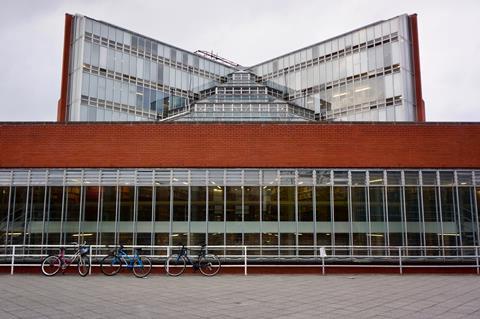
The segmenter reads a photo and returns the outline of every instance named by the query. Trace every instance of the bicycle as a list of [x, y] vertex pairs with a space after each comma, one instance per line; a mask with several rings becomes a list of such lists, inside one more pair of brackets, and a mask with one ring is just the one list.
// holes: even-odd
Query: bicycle
[[219, 259], [216, 255], [212, 254], [207, 254], [205, 249], [206, 245], [202, 245], [196, 261], [192, 261], [189, 257], [187, 253], [188, 249], [183, 244], [178, 254], [173, 254], [169, 256], [165, 262], [165, 269], [167, 274], [171, 276], [178, 276], [184, 273], [186, 268], [187, 263], [192, 265], [194, 271], [200, 270], [201, 273], [206, 276], [214, 276], [219, 272], [221, 268], [221, 264]]
[[103, 258], [101, 262], [101, 270], [105, 275], [110, 276], [116, 275], [122, 268], [132, 269], [133, 273], [136, 277], [141, 278], [145, 277], [151, 272], [152, 264], [150, 260], [146, 257], [140, 257], [139, 255], [142, 249], [140, 248], [135, 248], [133, 256], [129, 256], [125, 251], [123, 245], [120, 245], [120, 247], [111, 251], [110, 254]]
[[42, 273], [46, 276], [52, 276], [56, 274], [61, 270], [64, 274], [67, 268], [78, 260], [77, 270], [80, 276], [84, 277], [89, 274], [90, 268], [90, 261], [88, 256], [89, 250], [89, 245], [87, 247], [85, 241], [81, 246], [77, 243], [72, 243], [72, 245], [78, 245], [79, 247], [75, 253], [71, 258], [65, 258], [65, 247], [61, 247], [58, 255], [50, 255], [45, 258], [42, 262], [41, 267]]

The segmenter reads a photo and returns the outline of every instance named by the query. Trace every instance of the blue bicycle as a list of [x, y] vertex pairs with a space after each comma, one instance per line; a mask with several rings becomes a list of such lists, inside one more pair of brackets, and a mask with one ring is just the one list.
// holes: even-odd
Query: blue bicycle
[[101, 269], [104, 274], [108, 276], [112, 276], [117, 274], [122, 268], [126, 268], [131, 269], [136, 277], [141, 278], [145, 277], [151, 272], [152, 264], [150, 260], [146, 257], [140, 257], [141, 248], [135, 248], [133, 256], [129, 256], [125, 251], [123, 245], [120, 245], [120, 247], [110, 252], [110, 254], [103, 258], [101, 262]]

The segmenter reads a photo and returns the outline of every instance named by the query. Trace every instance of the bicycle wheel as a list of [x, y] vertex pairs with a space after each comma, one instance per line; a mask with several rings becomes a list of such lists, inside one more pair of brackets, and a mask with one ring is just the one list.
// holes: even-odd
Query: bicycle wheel
[[107, 256], [102, 259], [101, 264], [101, 270], [105, 275], [110, 276], [116, 275], [120, 270], [122, 266], [121, 261], [117, 256]]
[[199, 268], [202, 274], [206, 276], [213, 276], [217, 274], [220, 270], [221, 268], [221, 264], [219, 259], [216, 255], [208, 254], [207, 255], [200, 257], [198, 262], [199, 264]]
[[165, 263], [165, 270], [168, 275], [173, 276], [178, 276], [182, 274], [185, 271], [186, 267], [186, 262], [183, 256], [179, 256], [178, 254], [171, 254], [173, 255], [169, 256]]
[[88, 275], [90, 271], [90, 261], [88, 256], [86, 255], [82, 255], [79, 257], [78, 268], [78, 272], [80, 276], [84, 277]]
[[56, 274], [61, 268], [62, 264], [60, 258], [56, 256], [47, 256], [43, 261], [41, 265], [41, 269], [43, 274], [46, 276], [52, 276]]
[[133, 271], [134, 275], [139, 278], [141, 278], [145, 277], [150, 273], [152, 268], [152, 264], [150, 260], [146, 257], [139, 257], [134, 260]]

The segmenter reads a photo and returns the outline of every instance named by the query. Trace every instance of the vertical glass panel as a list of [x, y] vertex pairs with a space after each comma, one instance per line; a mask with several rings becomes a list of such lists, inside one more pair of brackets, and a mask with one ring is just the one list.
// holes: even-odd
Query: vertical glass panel
[[67, 199], [66, 204], [67, 204], [66, 211], [66, 218], [63, 219], [67, 221], [77, 222], [79, 221], [80, 207], [80, 187], [77, 186], [73, 187], [70, 186], [66, 188], [67, 195]]
[[7, 220], [8, 210], [9, 197], [10, 189], [9, 187], [0, 187], [0, 219], [1, 221], [5, 221]]
[[97, 221], [98, 205], [98, 199], [100, 188], [97, 186], [88, 186], [84, 188], [85, 195], [84, 221]]
[[297, 190], [298, 194], [298, 221], [306, 221], [313, 222], [313, 187], [305, 186], [299, 186]]
[[[191, 233], [190, 236], [190, 245], [196, 246], [200, 246], [206, 243], [206, 234], [204, 233]], [[205, 190], [204, 191], [205, 193]]]
[[369, 191], [370, 201], [370, 220], [373, 222], [383, 222], [384, 220], [384, 191], [382, 187], [370, 187]]
[[102, 221], [115, 221], [116, 205], [116, 187], [112, 186], [106, 186], [102, 188], [103, 195], [102, 212]]
[[280, 236], [280, 245], [283, 246], [291, 246], [289, 247], [284, 247], [280, 250], [280, 254], [283, 255], [287, 255], [291, 256], [295, 255], [296, 248], [295, 250], [296, 242], [296, 237], [294, 233], [281, 233]]
[[348, 221], [348, 188], [346, 187], [334, 187], [334, 221], [338, 222], [339, 221]]
[[152, 219], [152, 205], [153, 191], [152, 187], [139, 187], [137, 188], [138, 196], [138, 203], [137, 220], [140, 221], [151, 221]]
[[188, 221], [188, 194], [189, 188], [182, 186], [174, 186], [173, 189], [173, 221]]
[[[244, 245], [251, 246], [256, 246], [260, 245], [260, 234], [258, 233], [245, 233], [244, 236]], [[257, 255], [261, 252], [257, 249], [248, 248], [248, 254]]]
[[229, 186], [225, 188], [226, 194], [226, 221], [242, 221], [242, 188], [239, 186], [233, 186], [231, 187]]
[[280, 189], [280, 221], [295, 221], [295, 187], [291, 186], [281, 186]]
[[423, 200], [424, 218], [425, 222], [436, 221], [437, 221], [437, 204], [438, 200], [437, 197], [436, 188], [434, 187], [423, 187]]
[[245, 186], [244, 191], [245, 192], [244, 197], [244, 221], [260, 221], [260, 187], [250, 186]]
[[458, 187], [458, 201], [460, 216], [461, 233], [462, 245], [467, 246], [475, 245], [477, 236], [476, 227], [476, 222], [477, 220], [474, 215], [475, 210], [474, 201], [474, 193], [473, 188], [469, 187]]
[[121, 186], [119, 190], [120, 192], [120, 216], [119, 220], [122, 221], [134, 221], [134, 196], [135, 192], [134, 187], [128, 186]]
[[262, 221], [278, 221], [278, 188], [275, 186], [264, 186], [262, 194]]
[[455, 206], [454, 195], [454, 189], [451, 187], [441, 187], [440, 190], [441, 196], [441, 200], [442, 218], [443, 222], [451, 222], [455, 221], [455, 211], [454, 204]]
[[55, 186], [56, 187], [49, 187], [49, 199], [48, 212], [47, 216], [49, 221], [61, 221], [62, 215], [62, 207], [63, 191], [63, 187], [59, 187]]
[[317, 222], [322, 221], [322, 222], [327, 221], [331, 221], [331, 212], [330, 191], [330, 187], [328, 186], [317, 186], [316, 189], [316, 218]]
[[[366, 207], [366, 188], [364, 187], [352, 187], [351, 189], [352, 205], [352, 220], [355, 222], [366, 222], [367, 220]], [[352, 178], [353, 180], [353, 175]]]
[[170, 221], [170, 187], [168, 186], [157, 186], [155, 189], [156, 194], [155, 219], [157, 221]]
[[198, 186], [191, 186], [191, 221], [206, 221], [206, 187]]
[[208, 206], [209, 214], [208, 221], [224, 221], [224, 188], [220, 186], [212, 186], [208, 188]]
[[409, 222], [416, 222], [420, 221], [420, 210], [419, 199], [420, 201], [418, 187], [405, 187], [405, 202], [406, 208], [405, 206], [406, 214], [406, 221]]
[[[45, 194], [46, 188], [42, 186], [32, 187], [31, 186], [29, 198], [30, 196], [31, 214], [31, 221], [43, 221], [44, 206], [45, 198]], [[0, 220], [5, 221], [7, 220], [3, 218], [2, 219], [3, 207], [2, 207], [5, 203], [7, 206], [4, 207], [5, 214], [8, 207], [8, 188], [4, 195], [2, 194], [3, 190], [0, 187]], [[1, 201], [6, 200], [3, 205]], [[5, 198], [1, 197], [5, 196]], [[5, 216], [6, 218], [6, 213]]]

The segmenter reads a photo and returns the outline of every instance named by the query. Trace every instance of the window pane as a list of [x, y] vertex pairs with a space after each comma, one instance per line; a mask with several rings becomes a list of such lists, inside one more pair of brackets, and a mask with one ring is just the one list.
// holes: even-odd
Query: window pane
[[313, 187], [304, 186], [302, 187], [298, 187], [298, 220], [301, 221], [308, 221], [312, 222], [313, 220]]
[[170, 187], [166, 186], [162, 187], [156, 187], [156, 198], [155, 217], [155, 221], [170, 221]]
[[334, 221], [348, 221], [348, 191], [347, 187], [334, 187]]
[[277, 205], [278, 199], [277, 200], [278, 192], [278, 187], [274, 186], [263, 187], [262, 207], [262, 221], [278, 221], [278, 209]]
[[317, 222], [320, 221], [331, 221], [331, 214], [330, 209], [331, 211], [330, 196], [330, 188], [329, 186], [323, 187], [318, 186], [320, 187], [316, 187], [316, 218]]
[[213, 186], [208, 188], [208, 197], [209, 217], [209, 221], [224, 221], [224, 188], [220, 186]]
[[242, 221], [242, 188], [237, 186], [232, 187], [226, 187], [226, 221]]
[[173, 187], [173, 221], [188, 221], [188, 187], [183, 187], [175, 186], [177, 187]]
[[115, 221], [116, 199], [116, 187], [112, 186], [105, 186], [107, 187], [103, 187], [103, 203], [102, 208], [103, 206], [102, 215], [102, 221]]
[[206, 187], [196, 186], [191, 186], [191, 221], [206, 221]]
[[152, 199], [153, 191], [152, 187], [138, 187], [138, 207], [137, 220], [140, 221], [151, 221], [152, 219]]
[[244, 191], [245, 191], [244, 200], [244, 215], [245, 213], [244, 220], [247, 221], [260, 221], [260, 187], [245, 186]]
[[295, 221], [295, 187], [291, 186], [281, 186], [280, 189], [280, 221]]

